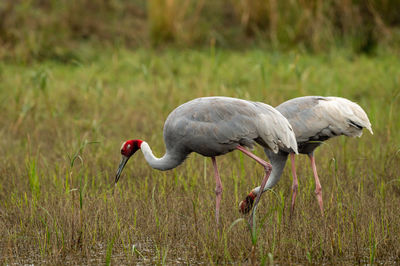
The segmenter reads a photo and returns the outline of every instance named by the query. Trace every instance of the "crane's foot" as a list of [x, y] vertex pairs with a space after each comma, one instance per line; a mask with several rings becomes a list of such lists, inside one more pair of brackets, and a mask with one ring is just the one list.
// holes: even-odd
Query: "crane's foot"
[[257, 195], [252, 191], [251, 191], [245, 199], [246, 200], [241, 201], [239, 205], [239, 212], [244, 213], [242, 214], [247, 214], [252, 209], [254, 201]]

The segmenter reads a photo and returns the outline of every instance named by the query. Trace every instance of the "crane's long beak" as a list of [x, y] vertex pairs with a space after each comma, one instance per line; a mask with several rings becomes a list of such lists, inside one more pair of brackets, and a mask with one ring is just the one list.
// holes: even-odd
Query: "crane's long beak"
[[128, 157], [124, 155], [122, 155], [122, 158], [119, 165], [116, 175], [115, 180], [115, 184], [117, 183], [119, 179], [123, 169], [130, 157]]

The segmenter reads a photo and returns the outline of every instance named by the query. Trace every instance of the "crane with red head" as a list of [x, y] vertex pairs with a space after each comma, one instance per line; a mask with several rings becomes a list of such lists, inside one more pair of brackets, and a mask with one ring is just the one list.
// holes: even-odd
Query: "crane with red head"
[[[155, 156], [147, 142], [139, 139], [129, 140], [124, 143], [121, 148], [122, 158], [116, 174], [115, 183], [117, 183], [126, 164], [136, 151], [141, 150], [147, 163], [153, 168], [160, 170], [168, 170], [176, 167], [182, 163], [190, 153], [195, 152], [212, 159], [216, 184], [216, 220], [218, 225], [220, 204], [222, 195], [222, 185], [216, 162], [216, 157], [237, 150], [242, 152], [263, 166], [265, 173], [260, 188], [264, 187], [271, 172], [272, 166], [245, 148], [252, 148], [256, 143], [273, 152], [278, 152], [280, 148], [297, 153], [297, 145], [294, 133], [287, 119], [272, 107], [267, 104], [226, 97], [204, 97], [195, 99], [181, 105], [171, 112], [165, 122], [163, 133], [166, 152], [160, 159]], [[261, 194], [255, 200], [254, 206], [259, 202]], [[250, 220], [254, 213], [254, 208]]]

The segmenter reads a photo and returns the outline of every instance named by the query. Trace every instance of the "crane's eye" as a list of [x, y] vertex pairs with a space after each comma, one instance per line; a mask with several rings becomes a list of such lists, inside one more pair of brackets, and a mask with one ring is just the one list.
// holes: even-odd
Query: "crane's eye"
[[129, 150], [131, 146], [129, 143], [127, 146], [127, 150]]

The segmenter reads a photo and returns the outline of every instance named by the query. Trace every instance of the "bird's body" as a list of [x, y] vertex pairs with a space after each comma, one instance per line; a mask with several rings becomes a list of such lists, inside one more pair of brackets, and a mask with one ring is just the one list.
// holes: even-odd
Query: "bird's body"
[[292, 126], [295, 133], [299, 149], [299, 153], [308, 154], [314, 151], [324, 141], [336, 136], [344, 135], [354, 137], [360, 137], [362, 134], [362, 129], [367, 128], [372, 134], [371, 124], [364, 110], [357, 104], [344, 98], [337, 97], [305, 96], [288, 100], [275, 108], [286, 117]]
[[[147, 162], [152, 167], [159, 170], [166, 170], [174, 168], [184, 161], [187, 156], [193, 152], [212, 158], [216, 172], [217, 190], [223, 191], [216, 168], [215, 157], [238, 149], [264, 166], [267, 172], [268, 164], [242, 147], [251, 147], [256, 143], [276, 153], [280, 149], [291, 150], [297, 153], [297, 145], [293, 131], [288, 121], [277, 111], [267, 104], [226, 97], [206, 97], [195, 99], [181, 105], [171, 112], [164, 125], [164, 140], [166, 148], [166, 154], [161, 158], [156, 158], [146, 142], [139, 140], [133, 140], [125, 142], [120, 150], [123, 156], [116, 178], [116, 183], [125, 164], [129, 158], [137, 149], [141, 149]], [[219, 208], [218, 197], [221, 193], [217, 192], [217, 209]], [[265, 182], [270, 174], [266, 173]]]
[[289, 148], [296, 147], [296, 144], [291, 137], [293, 132], [289, 130], [289, 125], [281, 115], [275, 109], [268, 105], [261, 103], [226, 97], [205, 97], [203, 98], [198, 98], [181, 105], [171, 112], [166, 121], [164, 127], [164, 139], [167, 151], [172, 151], [176, 154], [187, 154], [195, 152], [208, 157], [223, 155], [234, 150], [238, 144], [250, 148], [256, 143], [266, 148], [276, 152], [281, 148]]
[[[295, 133], [298, 146], [298, 153], [306, 154], [310, 157], [316, 183], [316, 191], [321, 210], [323, 211], [321, 189], [315, 165], [313, 153], [315, 149], [325, 141], [333, 137], [342, 135], [354, 137], [361, 137], [363, 128], [367, 129], [372, 133], [371, 123], [363, 109], [357, 104], [344, 98], [338, 97], [306, 96], [288, 100], [275, 108], [286, 117], [291, 125]], [[270, 189], [278, 182], [282, 173], [289, 153], [285, 148], [281, 148], [279, 153], [273, 153], [268, 150], [265, 151], [271, 162], [273, 169], [270, 177], [266, 185], [262, 191]], [[297, 191], [297, 179], [294, 166], [294, 155], [292, 158], [293, 186], [293, 191], [292, 210], [294, 207], [294, 201]], [[260, 186], [252, 190], [253, 196], [259, 194]]]

